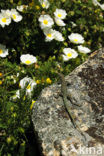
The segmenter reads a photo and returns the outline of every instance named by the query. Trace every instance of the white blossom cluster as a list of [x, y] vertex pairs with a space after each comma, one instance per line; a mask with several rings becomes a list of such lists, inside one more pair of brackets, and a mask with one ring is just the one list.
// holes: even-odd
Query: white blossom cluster
[[16, 9], [10, 9], [12, 10], [6, 9], [8, 10], [1, 10], [0, 17], [0, 24], [4, 29], [5, 26], [10, 24], [13, 19], [14, 22], [18, 22], [22, 20], [22, 17]]
[[[92, 51], [88, 48], [81, 45], [79, 44], [83, 44], [85, 40], [84, 40], [83, 36], [77, 33], [73, 33], [67, 37], [69, 38], [69, 39], [71, 43], [73, 43], [80, 46], [77, 47], [79, 52], [82, 53], [86, 54], [91, 52]], [[69, 59], [76, 58], [78, 55], [77, 51], [73, 49], [69, 48], [64, 48], [63, 51], [64, 54], [62, 56], [64, 61], [68, 61]]]
[[45, 41], [48, 42], [52, 41], [54, 39], [58, 41], [62, 41], [60, 42], [64, 41], [64, 37], [63, 36], [60, 32], [53, 29], [52, 30], [52, 26], [53, 26], [55, 22], [58, 26], [62, 26], [62, 27], [66, 25], [63, 20], [64, 19], [65, 19], [67, 14], [65, 10], [61, 9], [56, 9], [54, 13], [54, 20], [52, 19], [50, 15], [46, 14], [45, 15], [41, 15], [38, 20], [39, 20], [41, 29], [43, 30], [44, 34], [46, 37]]
[[[38, 20], [41, 28], [42, 29], [45, 36], [45, 41], [48, 42], [54, 40], [58, 41], [63, 42], [65, 39], [62, 34], [62, 33], [52, 28], [54, 26], [55, 22], [57, 26], [61, 27], [65, 27], [66, 23], [64, 21], [67, 15], [66, 11], [62, 9], [58, 9], [58, 8], [54, 11], [53, 15], [54, 15], [53, 19], [50, 15], [46, 14], [41, 14]], [[70, 43], [77, 45], [77, 50], [73, 49], [69, 47], [63, 49], [63, 53], [62, 55], [63, 61], [68, 61], [68, 60], [76, 58], [78, 56], [78, 52], [86, 54], [91, 52], [92, 51], [88, 48], [82, 45], [85, 41], [82, 35], [77, 33], [70, 33], [72, 34], [68, 35], [68, 40], [69, 38]], [[1, 10], [0, 17], [0, 25], [4, 28], [5, 26], [10, 24], [13, 19], [14, 22], [18, 22], [22, 20], [22, 16], [18, 13], [21, 12], [29, 6], [23, 5], [20, 6], [17, 6], [17, 11], [16, 9], [6, 10]], [[27, 76], [20, 80], [19, 87], [22, 89], [26, 89], [26, 95], [28, 95], [31, 97], [33, 90], [36, 86], [37, 84], [34, 80]], [[20, 57], [20, 59], [21, 63], [27, 65], [27, 66], [37, 63], [37, 59], [35, 56], [28, 54], [22, 54]], [[5, 57], [8, 55], [8, 50], [5, 45], [1, 44], [0, 45], [0, 57], [4, 58]], [[41, 5], [44, 9], [48, 9], [50, 5], [51, 4], [47, 1], [49, 0], [39, 0], [39, 1]], [[20, 89], [18, 90], [17, 90], [15, 95], [11, 98], [13, 99], [20, 98]], [[99, 5], [100, 4], [96, 1], [98, 0], [93, 0], [95, 3], [95, 5]], [[75, 23], [71, 22], [72, 26], [75, 27], [76, 25]]]
[[[43, 31], [44, 35], [46, 36], [45, 41], [48, 42], [52, 41], [54, 39], [58, 41], [62, 41], [61, 42], [65, 40], [63, 36], [60, 32], [53, 29], [52, 30], [52, 26], [53, 26], [55, 22], [58, 26], [64, 27], [66, 25], [63, 20], [65, 19], [67, 14], [65, 10], [61, 9], [59, 9], [57, 8], [54, 13], [54, 20], [52, 19], [50, 15], [46, 14], [45, 15], [41, 15], [38, 20], [39, 20], [40, 26]], [[84, 39], [81, 34], [76, 33], [72, 33], [72, 34], [68, 36], [68, 40], [69, 39], [71, 43], [78, 45], [79, 45], [78, 47], [78, 51], [81, 53], [90, 53], [91, 51], [90, 49], [79, 44], [83, 44], [84, 43]], [[77, 51], [73, 49], [69, 48], [64, 48], [63, 50], [63, 54], [62, 56], [64, 61], [68, 61], [69, 59], [76, 58], [78, 55]], [[44, 5], [46, 9], [47, 8], [49, 7], [49, 3], [44, 0], [41, 1], [46, 5]], [[75, 23], [71, 22], [74, 28], [75, 25], [76, 27]]]

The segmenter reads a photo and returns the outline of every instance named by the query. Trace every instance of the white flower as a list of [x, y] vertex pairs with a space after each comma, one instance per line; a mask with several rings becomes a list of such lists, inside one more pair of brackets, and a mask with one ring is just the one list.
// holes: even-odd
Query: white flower
[[0, 44], [0, 57], [4, 57], [3, 58], [7, 56], [8, 54], [8, 48], [7, 50], [5, 45]]
[[14, 85], [16, 83], [16, 79], [13, 79]]
[[98, 5], [103, 11], [104, 9], [104, 4], [100, 4], [97, 0], [92, 0], [93, 3], [96, 7]]
[[103, 11], [104, 9], [104, 4], [99, 4], [100, 7]]
[[17, 10], [21, 12], [25, 9], [29, 8], [28, 7], [28, 5], [19, 5], [21, 6], [17, 6]]
[[16, 73], [18, 74], [15, 76], [19, 77], [20, 73]]
[[92, 1], [95, 6], [99, 5], [99, 2], [96, 0], [92, 0]]
[[64, 41], [64, 37], [62, 35], [59, 31], [54, 30], [55, 35], [54, 33], [54, 39], [58, 41]]
[[[24, 89], [26, 86], [26, 89], [30, 89], [31, 86], [31, 91], [32, 89], [33, 91], [33, 88], [36, 84], [36, 82], [32, 79], [29, 77], [28, 76], [24, 77], [21, 81], [20, 79], [20, 84], [19, 84], [22, 89]], [[27, 83], [27, 87], [26, 85]], [[30, 85], [30, 86], [29, 86], [29, 85]]]
[[30, 65], [37, 62], [37, 60], [35, 56], [28, 54], [23, 54], [25, 55], [21, 55], [20, 59], [22, 63], [27, 64], [25, 65]]
[[67, 14], [65, 10], [61, 9], [56, 9], [56, 11], [54, 13], [55, 17], [59, 18], [60, 19], [65, 19], [65, 18]]
[[49, 16], [51, 15], [41, 15], [39, 18], [40, 25], [42, 29], [46, 28], [48, 28], [46, 27], [51, 28], [54, 23], [53, 19]]
[[90, 49], [81, 45], [79, 46], [78, 47], [78, 51], [81, 53], [86, 53], [84, 54], [89, 53], [92, 51]]
[[11, 18], [16, 22], [18, 22], [22, 20], [22, 16], [15, 10], [17, 9], [11, 9]]
[[68, 36], [69, 40], [73, 43], [78, 44], [83, 44], [84, 43], [84, 39], [80, 34], [76, 33], [72, 33], [72, 34]]
[[68, 61], [70, 59], [75, 58], [79, 55], [78, 54], [74, 49], [68, 48], [64, 48], [63, 51], [64, 55], [62, 55], [64, 61]]
[[1, 13], [9, 18], [11, 18], [11, 10], [7, 9], [8, 10], [1, 10]]
[[47, 1], [49, 0], [39, 0], [40, 3], [42, 7], [48, 9], [50, 5], [51, 4]]
[[11, 17], [8, 16], [6, 11], [2, 10], [2, 13], [0, 13], [0, 25], [3, 27], [5, 27], [5, 25], [9, 25], [11, 22]]
[[28, 85], [32, 79], [29, 77], [27, 76], [25, 77], [24, 78], [20, 80], [19, 86], [23, 89], [26, 87], [26, 82], [27, 84]]
[[54, 39], [58, 41], [64, 41], [64, 38], [60, 32], [52, 29], [43, 29], [44, 31], [45, 36], [46, 34], [46, 41], [50, 41]]
[[23, 90], [26, 86], [26, 95], [31, 95], [31, 93], [36, 85], [36, 82], [29, 77], [25, 77], [21, 80], [20, 81], [19, 85]]
[[46, 41], [50, 41], [54, 39], [55, 35], [55, 33], [53, 29], [44, 29], [44, 33], [46, 37]]
[[65, 26], [66, 25], [63, 20], [59, 19], [60, 18], [55, 17], [55, 21], [58, 26]]
[[76, 27], [77, 25], [77, 24], [73, 22], [69, 22], [72, 24], [72, 28]]
[[16, 100], [14, 99], [20, 98], [20, 90], [17, 90], [15, 95], [14, 96], [13, 95], [11, 99]]

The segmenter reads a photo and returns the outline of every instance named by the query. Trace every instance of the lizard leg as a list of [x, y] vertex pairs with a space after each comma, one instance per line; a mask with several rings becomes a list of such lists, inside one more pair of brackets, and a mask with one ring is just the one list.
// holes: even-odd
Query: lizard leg
[[71, 95], [69, 94], [67, 94], [67, 99], [71, 101], [69, 102], [73, 103], [71, 104], [79, 107], [81, 107], [81, 104], [77, 104], [77, 101], [74, 99], [72, 102]]

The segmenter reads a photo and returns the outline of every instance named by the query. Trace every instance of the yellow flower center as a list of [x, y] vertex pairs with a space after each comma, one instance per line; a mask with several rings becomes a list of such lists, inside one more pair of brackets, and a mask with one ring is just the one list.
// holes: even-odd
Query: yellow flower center
[[13, 19], [16, 19], [16, 15], [14, 13], [13, 15]]
[[30, 89], [31, 87], [30, 83], [29, 85], [28, 83], [27, 89]]
[[68, 53], [67, 56], [70, 57], [72, 56], [72, 53]]
[[3, 52], [2, 48], [1, 50], [0, 48], [0, 54], [4, 53]]
[[25, 62], [26, 64], [30, 64], [32, 62], [30, 60], [26, 60]]
[[39, 84], [41, 83], [41, 80], [36, 80], [36, 83]]
[[6, 18], [2, 18], [2, 22], [5, 23], [6, 23]]
[[42, 22], [47, 25], [49, 23], [47, 22], [49, 21], [45, 20]]
[[42, 6], [44, 8], [47, 6], [43, 3]]
[[59, 12], [58, 17], [62, 17], [62, 13], [61, 15]]
[[52, 36], [52, 34], [47, 34], [47, 36], [51, 38]]
[[77, 40], [79, 39], [74, 39], [75, 42], [79, 41]]

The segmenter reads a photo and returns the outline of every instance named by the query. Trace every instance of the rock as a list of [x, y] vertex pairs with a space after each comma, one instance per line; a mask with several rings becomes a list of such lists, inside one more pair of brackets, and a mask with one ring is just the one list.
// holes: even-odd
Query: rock
[[[64, 106], [62, 97], [58, 96], [61, 88], [61, 84], [57, 83], [50, 86], [44, 89], [36, 103], [35, 103], [33, 108], [32, 119], [34, 127], [34, 131], [37, 136], [39, 145], [41, 149], [41, 153], [45, 156], [82, 156], [82, 155], [86, 156], [93, 155], [93, 154], [103, 156], [104, 154], [104, 50], [100, 49], [90, 55], [89, 59], [84, 63], [78, 67], [69, 75], [65, 78], [68, 83], [67, 88], [69, 94], [71, 94], [71, 101], [72, 106], [71, 111], [75, 119], [76, 123], [80, 129], [82, 131], [83, 135], [76, 129], [73, 126]], [[76, 104], [77, 105], [73, 105], [73, 103]]]

